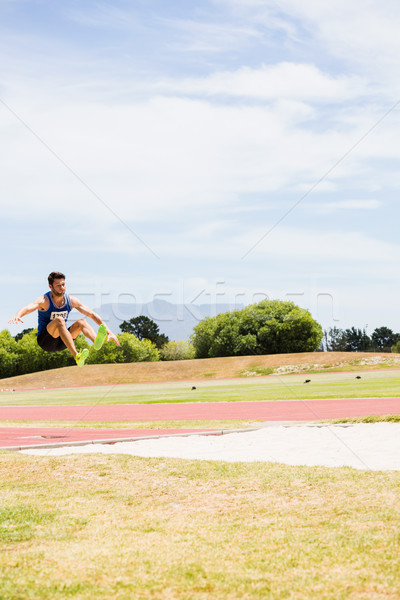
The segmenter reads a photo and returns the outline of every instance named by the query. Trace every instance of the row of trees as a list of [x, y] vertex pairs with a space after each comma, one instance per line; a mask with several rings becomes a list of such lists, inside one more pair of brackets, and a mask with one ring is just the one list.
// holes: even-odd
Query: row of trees
[[[376, 328], [370, 337], [366, 331], [354, 328], [342, 330], [335, 327], [324, 332], [308, 311], [290, 302], [265, 300], [240, 310], [235, 310], [204, 319], [194, 329], [190, 341], [170, 341], [166, 335], [160, 333], [158, 325], [146, 316], [135, 317], [120, 324], [122, 333], [118, 335], [120, 347], [113, 343], [107, 343], [97, 353], [82, 335], [76, 339], [77, 349], [89, 348], [88, 364], [101, 363], [127, 363], [147, 361], [172, 360], [229, 356], [326, 351], [357, 351], [400, 352], [400, 335], [385, 327]], [[0, 378], [49, 369], [74, 365], [74, 360], [68, 351], [49, 353], [42, 351], [36, 342], [36, 330], [24, 330], [13, 338], [8, 330], [0, 331]]]
[[365, 329], [359, 329], [354, 327], [344, 330], [334, 327], [324, 332], [322, 350], [328, 351], [369, 352], [367, 351], [380, 352], [400, 352], [400, 334], [394, 332], [385, 325], [374, 330], [370, 337], [367, 333]]
[[[44, 352], [38, 345], [36, 341], [36, 329], [32, 329], [17, 340], [13, 338], [8, 330], [0, 331], [0, 378], [4, 378], [22, 374], [75, 365], [75, 363], [70, 353], [66, 351], [52, 353]], [[104, 345], [99, 351], [95, 352], [92, 347], [81, 334], [75, 341], [78, 351], [86, 348], [90, 349], [87, 364], [112, 363], [126, 363], [148, 361], [156, 361], [160, 359], [160, 353], [154, 344], [150, 341], [145, 339], [141, 340], [129, 333], [123, 333], [118, 336], [120, 347], [111, 342]]]
[[[145, 317], [131, 325], [143, 328], [135, 332], [139, 335], [125, 331], [117, 336], [120, 343], [119, 347], [112, 342], [106, 343], [99, 351], [95, 351], [82, 334], [74, 341], [78, 350], [89, 348], [89, 356], [85, 364], [124, 363], [190, 359], [195, 357], [195, 352], [191, 343], [186, 341], [169, 341], [167, 337], [159, 333], [157, 324], [148, 324]], [[44, 352], [38, 345], [36, 341], [37, 329], [27, 329], [13, 337], [7, 329], [0, 332], [0, 379], [28, 373], [69, 366], [73, 366], [75, 363], [70, 353], [66, 350], [53, 353]], [[148, 335], [154, 339], [149, 339], [144, 335]], [[129, 324], [124, 328], [129, 330]]]

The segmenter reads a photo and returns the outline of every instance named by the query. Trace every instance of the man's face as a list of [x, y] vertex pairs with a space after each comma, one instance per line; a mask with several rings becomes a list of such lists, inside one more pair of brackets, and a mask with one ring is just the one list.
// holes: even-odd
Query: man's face
[[50, 284], [49, 286], [51, 290], [54, 295], [59, 297], [64, 295], [66, 290], [65, 281], [64, 279], [55, 279], [52, 285]]

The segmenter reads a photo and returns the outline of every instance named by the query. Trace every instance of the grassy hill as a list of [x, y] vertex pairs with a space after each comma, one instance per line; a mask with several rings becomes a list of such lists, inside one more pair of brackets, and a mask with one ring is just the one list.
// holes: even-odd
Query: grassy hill
[[331, 352], [333, 353], [308, 353], [218, 358], [181, 361], [100, 365], [88, 365], [83, 368], [69, 367], [28, 374], [0, 380], [0, 389], [22, 389], [100, 385], [110, 384], [179, 381], [209, 379], [207, 380], [241, 377], [251, 377], [276, 373], [306, 373], [330, 370], [357, 370], [394, 367], [400, 366], [400, 354]]

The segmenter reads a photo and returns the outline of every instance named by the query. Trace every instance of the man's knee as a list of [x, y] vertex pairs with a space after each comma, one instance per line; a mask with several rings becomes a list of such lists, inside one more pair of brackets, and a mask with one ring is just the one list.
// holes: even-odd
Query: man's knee
[[59, 316], [56, 316], [52, 322], [55, 324], [55, 327], [64, 329], [66, 328], [66, 324], [65, 319]]
[[71, 333], [74, 335], [79, 335], [80, 332], [82, 332], [86, 324], [86, 320], [83, 318], [81, 318], [76, 321], [73, 324], [70, 329]]
[[86, 323], [86, 320], [83, 318], [81, 318], [76, 321], [75, 321], [74, 325], [82, 329]]

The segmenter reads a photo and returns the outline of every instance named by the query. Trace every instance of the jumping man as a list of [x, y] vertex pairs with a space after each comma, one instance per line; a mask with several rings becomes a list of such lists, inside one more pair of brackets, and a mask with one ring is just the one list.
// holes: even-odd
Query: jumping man
[[[83, 366], [89, 354], [88, 348], [77, 353], [74, 341], [80, 333], [93, 342], [95, 350], [100, 349], [106, 339], [111, 339], [119, 346], [118, 339], [95, 312], [82, 304], [80, 300], [66, 293], [65, 274], [58, 272], [52, 272], [48, 277], [50, 291], [39, 297], [31, 303], [19, 310], [9, 323], [23, 323], [22, 317], [38, 309], [38, 325], [37, 342], [42, 349], [48, 352], [57, 352], [67, 348], [74, 358], [78, 366]], [[99, 327], [97, 335], [90, 324], [83, 318], [76, 321], [68, 329], [66, 324], [70, 311], [74, 308], [94, 321]]]

